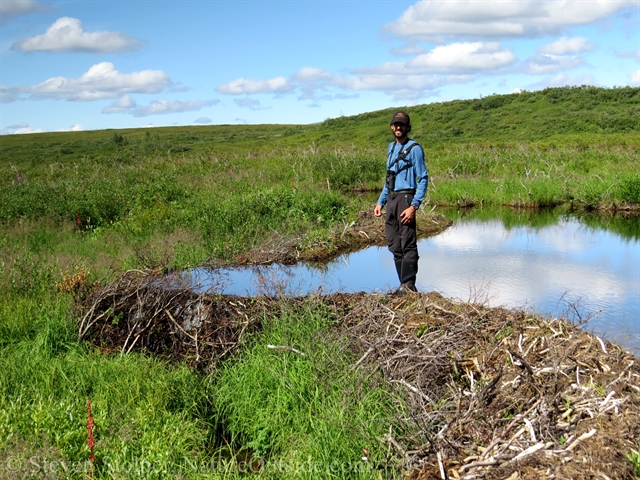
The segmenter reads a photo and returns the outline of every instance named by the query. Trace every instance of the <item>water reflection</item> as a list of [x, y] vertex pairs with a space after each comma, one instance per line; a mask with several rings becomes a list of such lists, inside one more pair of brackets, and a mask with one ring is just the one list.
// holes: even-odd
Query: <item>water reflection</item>
[[[640, 240], [638, 234], [639, 219], [603, 223], [591, 216], [578, 217], [562, 215], [556, 212], [499, 212], [482, 210], [460, 215], [456, 212], [445, 212], [456, 221], [454, 226], [437, 236], [419, 241], [420, 263], [417, 285], [420, 291], [436, 290], [446, 296], [463, 300], [486, 300], [493, 306], [522, 307], [558, 316], [569, 312], [574, 319], [592, 317], [585, 327], [640, 354]], [[257, 269], [236, 269], [217, 272], [194, 270], [192, 280], [206, 290], [216, 284], [216, 290], [227, 294], [252, 295], [279, 292], [290, 294], [304, 294], [314, 291], [328, 292], [344, 291], [386, 292], [396, 287], [397, 278], [391, 254], [384, 248], [373, 247], [362, 251], [340, 257], [321, 269], [303, 265], [291, 267], [273, 266]]]

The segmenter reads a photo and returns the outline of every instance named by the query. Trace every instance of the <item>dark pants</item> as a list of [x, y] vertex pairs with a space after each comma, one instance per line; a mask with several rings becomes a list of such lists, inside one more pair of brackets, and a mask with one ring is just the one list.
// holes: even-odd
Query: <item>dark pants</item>
[[416, 276], [418, 269], [418, 254], [415, 215], [413, 220], [407, 224], [402, 224], [400, 220], [401, 213], [410, 206], [413, 199], [413, 195], [409, 193], [405, 194], [390, 194], [386, 208], [385, 233], [389, 250], [393, 253], [396, 269], [400, 283], [415, 289]]

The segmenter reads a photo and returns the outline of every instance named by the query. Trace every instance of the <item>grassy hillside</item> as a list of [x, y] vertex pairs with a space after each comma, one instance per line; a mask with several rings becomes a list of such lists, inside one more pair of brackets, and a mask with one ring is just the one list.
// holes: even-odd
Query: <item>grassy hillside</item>
[[[592, 135], [607, 136], [618, 134], [631, 135], [637, 144], [640, 127], [640, 88], [629, 87], [609, 89], [593, 87], [564, 87], [532, 92], [525, 91], [519, 94], [494, 95], [478, 99], [435, 103], [406, 108], [412, 119], [414, 137], [425, 145], [441, 145], [474, 142], [490, 143], [546, 141], [561, 141], [562, 136], [570, 135], [573, 140], [581, 138], [585, 144]], [[394, 109], [328, 120], [323, 123], [323, 127], [333, 129], [343, 139], [345, 130], [359, 140], [387, 137], [386, 125], [394, 110]], [[619, 137], [612, 141], [627, 143]]]
[[[636, 134], [640, 133], [640, 88], [624, 87], [610, 89], [584, 86], [555, 88], [517, 94], [495, 95], [473, 100], [458, 100], [403, 108], [412, 116], [413, 136], [426, 145], [482, 141], [503, 142], [548, 140], [559, 135], [595, 135], [630, 134], [637, 140]], [[301, 146], [314, 142], [320, 144], [327, 143], [384, 144], [389, 140], [388, 121], [397, 107], [353, 116], [328, 119], [319, 124], [305, 125], [224, 125], [171, 127], [75, 132], [58, 132], [24, 135], [2, 136], [1, 141], [0, 160], [5, 161], [62, 158], [66, 160], [77, 159], [100, 152], [118, 152], [122, 155], [141, 154], [158, 151], [180, 152], [224, 148], [234, 152]]]

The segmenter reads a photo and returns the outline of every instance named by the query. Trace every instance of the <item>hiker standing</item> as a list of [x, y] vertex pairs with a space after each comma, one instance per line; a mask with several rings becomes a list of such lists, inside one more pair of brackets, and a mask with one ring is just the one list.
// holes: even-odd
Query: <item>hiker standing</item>
[[389, 250], [393, 253], [400, 286], [396, 293], [402, 294], [417, 290], [415, 285], [418, 268], [418, 257], [416, 226], [416, 212], [423, 200], [428, 186], [428, 175], [422, 147], [408, 137], [412, 127], [407, 112], [399, 111], [393, 115], [390, 126], [395, 140], [388, 146], [387, 168], [385, 184], [374, 209], [375, 216], [381, 216], [383, 208], [386, 204], [385, 234]]

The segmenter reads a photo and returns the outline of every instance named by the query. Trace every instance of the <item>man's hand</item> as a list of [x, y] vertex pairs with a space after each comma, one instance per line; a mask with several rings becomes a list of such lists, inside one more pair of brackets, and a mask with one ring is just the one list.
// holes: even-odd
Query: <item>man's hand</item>
[[374, 208], [374, 214], [376, 217], [380, 217], [382, 214], [382, 208], [384, 208], [380, 205], [378, 203]]
[[412, 205], [411, 204], [408, 208], [403, 211], [402, 212], [400, 216], [400, 220], [402, 224], [407, 224], [411, 222], [415, 217], [416, 208]]

